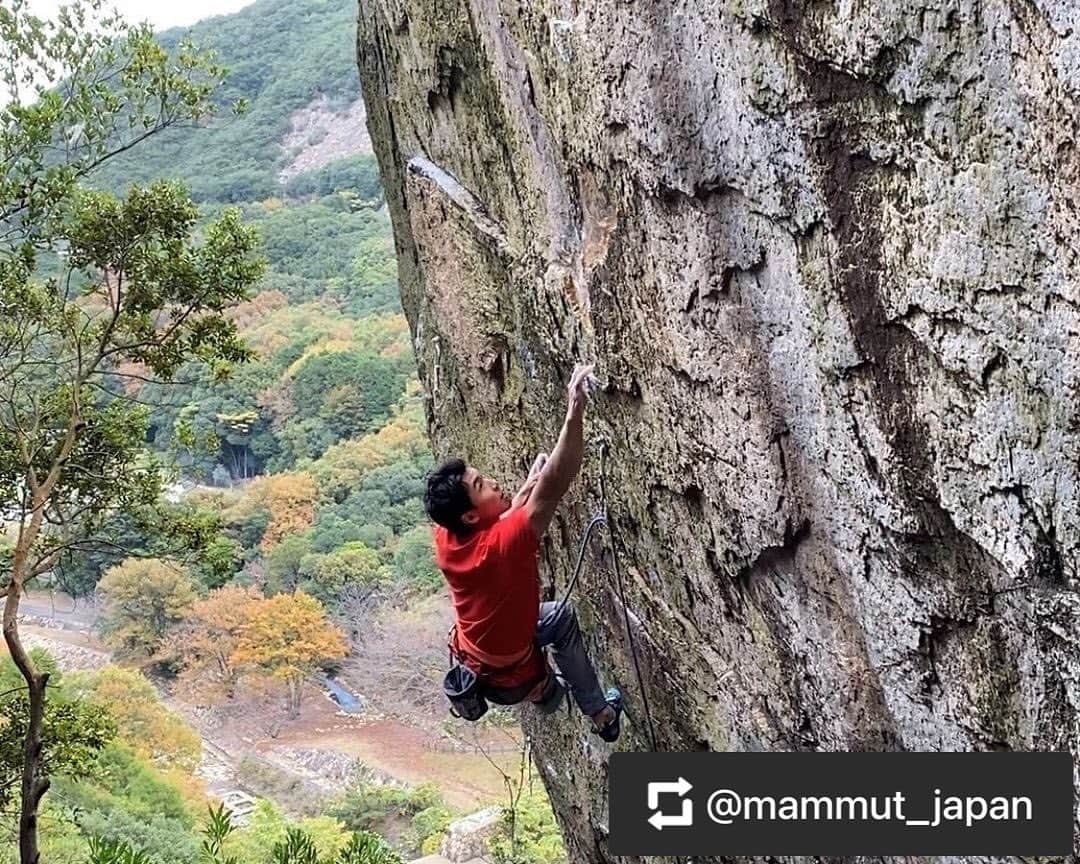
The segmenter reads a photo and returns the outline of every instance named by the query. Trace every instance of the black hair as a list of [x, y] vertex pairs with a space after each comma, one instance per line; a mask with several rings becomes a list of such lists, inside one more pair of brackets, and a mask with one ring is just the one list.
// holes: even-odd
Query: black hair
[[462, 521], [462, 516], [473, 507], [463, 480], [467, 465], [463, 460], [456, 458], [448, 460], [428, 475], [424, 500], [425, 509], [429, 517], [438, 524], [446, 528], [455, 535], [466, 536], [472, 529]]

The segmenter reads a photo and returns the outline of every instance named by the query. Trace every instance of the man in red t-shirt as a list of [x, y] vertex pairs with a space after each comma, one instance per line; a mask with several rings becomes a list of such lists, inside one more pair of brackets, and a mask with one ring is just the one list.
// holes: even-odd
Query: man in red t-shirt
[[456, 619], [454, 650], [484, 683], [489, 700], [507, 705], [529, 699], [548, 712], [556, 707], [561, 694], [548, 669], [541, 647], [551, 645], [561, 674], [569, 684], [579, 708], [594, 721], [597, 733], [607, 742], [618, 738], [622, 696], [615, 687], [603, 693], [585, 649], [573, 607], [566, 603], [539, 603], [540, 586], [537, 564], [539, 540], [549, 525], [560, 501], [581, 468], [583, 445], [583, 416], [592, 366], [578, 365], [570, 379], [568, 411], [557, 443], [548, 458], [538, 457], [523, 488], [511, 501], [496, 482], [459, 459], [447, 461], [428, 477], [425, 508], [436, 525], [434, 531], [436, 562], [449, 583]]

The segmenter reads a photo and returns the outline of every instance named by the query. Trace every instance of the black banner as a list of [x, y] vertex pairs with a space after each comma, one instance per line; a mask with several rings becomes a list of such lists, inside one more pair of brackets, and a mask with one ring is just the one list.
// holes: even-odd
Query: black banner
[[876, 855], [1071, 855], [1073, 848], [1073, 765], [1069, 753], [695, 753], [615, 753], [609, 764], [610, 850], [614, 855], [810, 855], [833, 856]]

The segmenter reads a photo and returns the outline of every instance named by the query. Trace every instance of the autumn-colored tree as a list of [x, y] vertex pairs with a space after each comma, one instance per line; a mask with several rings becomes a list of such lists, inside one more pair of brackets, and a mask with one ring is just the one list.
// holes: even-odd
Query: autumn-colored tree
[[267, 553], [286, 535], [304, 531], [311, 525], [314, 519], [317, 490], [313, 477], [303, 471], [266, 477], [253, 484], [249, 494], [261, 500], [269, 511], [270, 520], [262, 539], [261, 547]]
[[400, 354], [400, 348], [411, 349], [411, 338], [407, 320], [400, 313], [365, 316], [357, 322], [355, 336], [357, 347], [362, 350], [388, 357]]
[[292, 395], [292, 386], [291, 381], [285, 381], [275, 382], [270, 386], [258, 392], [256, 396], [256, 401], [259, 407], [270, 416], [270, 428], [275, 433], [281, 433], [288, 421], [295, 415], [296, 411]]
[[182, 658], [183, 671], [181, 676], [188, 685], [201, 692], [212, 693], [220, 692], [227, 698], [233, 698], [239, 679], [239, 672], [232, 659], [240, 633], [247, 624], [253, 609], [264, 598], [256, 588], [249, 586], [228, 585], [213, 591], [205, 598], [195, 603], [186, 617], [184, 625], [175, 632], [171, 640], [173, 652]]
[[318, 600], [301, 591], [293, 594], [279, 594], [252, 604], [247, 621], [241, 627], [231, 659], [232, 665], [270, 675], [284, 683], [288, 691], [288, 705], [291, 716], [299, 715], [303, 680], [315, 671], [321, 663], [340, 658], [346, 654], [346, 639], [342, 631], [327, 620], [324, 608]]
[[227, 317], [236, 323], [239, 329], [244, 330], [250, 329], [276, 310], [285, 308], [289, 305], [287, 296], [279, 290], [266, 290], [259, 293], [247, 301], [236, 304], [227, 313]]
[[69, 676], [69, 688], [74, 695], [106, 711], [116, 721], [117, 737], [137, 754], [161, 768], [178, 768], [193, 771], [201, 758], [201, 742], [198, 735], [180, 717], [165, 706], [153, 685], [137, 669], [108, 667], [94, 673], [74, 673]]
[[260, 356], [270, 357], [294, 345], [298, 346], [300, 350], [290, 355], [295, 358], [313, 344], [319, 344], [331, 340], [340, 340], [351, 347], [356, 320], [345, 315], [334, 306], [318, 300], [302, 303], [293, 303], [282, 308], [271, 311], [259, 318], [253, 326], [243, 328], [251, 346]]
[[308, 347], [297, 359], [290, 364], [285, 373], [287, 377], [294, 377], [314, 358], [329, 354], [339, 354], [346, 355], [353, 350], [355, 346], [351, 338], [325, 338]]
[[346, 382], [333, 387], [325, 394], [319, 416], [338, 439], [344, 439], [363, 430], [367, 419], [367, 407], [362, 390], [358, 383]]
[[99, 584], [99, 591], [107, 604], [104, 628], [106, 641], [114, 649], [134, 657], [148, 658], [158, 649], [169, 627], [181, 620], [197, 599], [191, 578], [183, 569], [159, 559], [130, 558], [107, 571]]

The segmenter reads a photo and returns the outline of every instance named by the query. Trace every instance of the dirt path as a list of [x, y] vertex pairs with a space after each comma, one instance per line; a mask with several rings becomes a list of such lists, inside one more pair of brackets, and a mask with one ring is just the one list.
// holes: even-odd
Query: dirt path
[[100, 608], [88, 600], [75, 600], [63, 594], [52, 594], [40, 591], [30, 591], [20, 602], [20, 614], [50, 620], [75, 630], [90, 630], [100, 616]]

